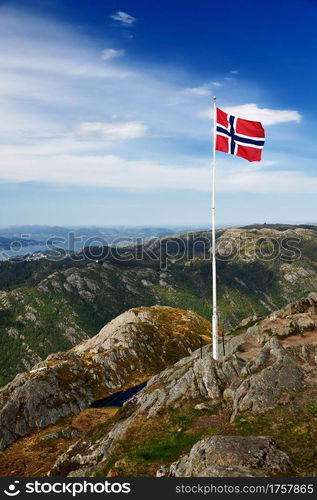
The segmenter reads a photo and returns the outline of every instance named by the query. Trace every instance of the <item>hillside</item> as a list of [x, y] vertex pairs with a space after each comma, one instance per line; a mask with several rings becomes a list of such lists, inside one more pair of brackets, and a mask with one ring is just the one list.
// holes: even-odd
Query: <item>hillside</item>
[[[316, 379], [317, 373], [317, 293], [311, 293], [306, 297], [257, 320], [245, 320], [225, 338], [226, 355], [216, 362], [211, 358], [212, 346], [208, 344], [193, 352], [188, 352], [189, 345], [195, 345], [208, 325], [195, 314], [163, 307], [143, 308], [129, 311], [109, 324], [93, 339], [88, 340], [68, 352], [52, 356], [29, 372], [18, 377], [1, 391], [3, 401], [0, 419], [3, 429], [14, 429], [15, 437], [27, 435], [0, 453], [0, 475], [66, 477], [167, 476], [171, 477], [198, 476], [212, 477], [315, 476], [317, 468], [315, 444], [317, 433]], [[87, 408], [94, 398], [106, 394], [142, 380], [141, 374], [157, 372], [147, 380], [146, 386], [128, 400], [122, 408]], [[173, 365], [169, 347], [171, 341], [173, 355], [179, 359]], [[127, 363], [121, 361], [128, 345]], [[147, 364], [147, 373], [144, 364], [139, 371], [139, 362]], [[107, 377], [100, 379], [100, 368]], [[78, 369], [81, 361], [87, 368]], [[131, 369], [131, 352], [135, 366]], [[160, 361], [152, 357], [159, 353]], [[49, 376], [49, 385], [44, 383]], [[57, 385], [59, 393], [54, 395]]]
[[[229, 228], [217, 230], [217, 283], [220, 319], [224, 327], [231, 329], [246, 316], [256, 314], [266, 314], [298, 298], [312, 290], [317, 290], [317, 235], [316, 226], [297, 226], [275, 225], [271, 227], [264, 225], [259, 227], [241, 228]], [[148, 245], [153, 252], [168, 256], [166, 260], [168, 269], [173, 269], [173, 265], [184, 265], [184, 273], [195, 275], [195, 281], [202, 286], [202, 295], [210, 304], [210, 232], [201, 232], [153, 241]]]
[[[316, 419], [317, 333], [317, 298], [316, 294], [277, 312], [268, 319], [278, 327], [281, 320], [288, 321], [290, 328], [285, 330], [278, 341], [272, 328], [268, 339], [258, 338], [253, 326], [228, 341], [229, 354], [217, 363], [211, 359], [211, 345], [203, 347], [203, 356], [197, 351], [156, 376], [113, 417], [89, 432], [70, 446], [67, 452], [61, 455], [50, 472], [51, 476], [160, 476], [204, 476], [208, 477], [237, 476], [314, 476], [317, 468], [317, 458], [314, 452], [314, 445], [317, 433]], [[259, 348], [249, 356], [247, 342], [251, 337]], [[296, 324], [298, 328], [295, 335], [291, 324]], [[297, 342], [292, 341], [297, 335]]]
[[45, 361], [34, 366], [32, 370], [19, 375], [0, 391], [0, 451], [20, 437], [24, 436], [33, 428], [41, 428], [56, 422], [62, 417], [76, 414], [87, 408], [95, 401], [145, 381], [151, 376], [174, 363], [209, 340], [210, 324], [195, 313], [161, 306], [154, 306], [150, 308], [141, 307], [129, 310], [109, 323], [94, 337], [83, 342], [71, 350], [49, 356]]
[[[123, 265], [106, 262], [102, 264], [90, 263], [78, 268], [72, 267], [65, 270], [56, 272], [33, 286], [24, 285], [13, 290], [0, 292], [1, 316], [1, 328], [0, 373], [4, 382], [10, 380], [18, 371], [24, 371], [43, 359], [50, 353], [67, 349], [96, 334], [104, 324], [110, 321], [119, 314], [132, 307], [149, 306], [158, 303], [181, 307], [186, 303], [193, 309], [208, 317], [208, 308], [198, 297], [198, 288], [191, 277], [186, 283], [178, 269], [175, 274], [167, 273], [148, 267], [133, 265]], [[164, 300], [162, 292], [165, 288], [172, 291], [177, 297]]]
[[[104, 324], [131, 307], [148, 306], [159, 304], [193, 310], [207, 319], [211, 318], [210, 233], [202, 232], [152, 240], [141, 247], [132, 247], [132, 255], [123, 249], [108, 257], [108, 248], [104, 249], [104, 259], [100, 258], [98, 263], [89, 259], [89, 252], [79, 254], [75, 259], [67, 258], [59, 262], [42, 259], [38, 262], [0, 263], [0, 334], [1, 338], [0, 373], [2, 384], [10, 380], [17, 373], [28, 369], [51, 353], [71, 348], [79, 342], [96, 334]], [[217, 232], [218, 255], [218, 289], [221, 325], [228, 329], [234, 328], [245, 316], [265, 315], [312, 290], [317, 290], [317, 240], [315, 227], [278, 226], [245, 229], [229, 228]], [[273, 243], [273, 257], [269, 257]]]
[[43, 244], [44, 243], [33, 239], [13, 238], [9, 238], [1, 236], [0, 237], [0, 251], [6, 250], [10, 250], [12, 245], [14, 246], [12, 247], [25, 247], [39, 245]]

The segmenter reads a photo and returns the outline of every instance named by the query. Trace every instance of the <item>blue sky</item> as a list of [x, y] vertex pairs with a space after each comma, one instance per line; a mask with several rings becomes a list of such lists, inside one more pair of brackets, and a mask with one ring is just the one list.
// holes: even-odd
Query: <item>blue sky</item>
[[317, 141], [316, 106], [317, 2], [305, 0], [255, 2], [239, 1], [215, 2], [211, 1], [93, 0], [89, 2], [52, 0], [0, 1], [0, 107], [2, 114], [0, 125], [0, 226], [23, 224], [94, 225], [207, 225], [210, 219], [211, 164], [211, 97], [216, 93], [219, 107], [242, 117], [262, 121], [266, 130], [267, 140], [261, 163], [255, 164], [221, 153], [217, 153], [217, 224], [239, 224], [255, 222], [316, 222], [317, 167], [316, 160]]

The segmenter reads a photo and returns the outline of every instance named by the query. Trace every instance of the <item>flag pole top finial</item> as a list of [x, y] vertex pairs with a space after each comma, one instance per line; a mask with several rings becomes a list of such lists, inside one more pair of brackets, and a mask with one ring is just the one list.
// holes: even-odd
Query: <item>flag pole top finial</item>
[[214, 96], [213, 99], [214, 102], [216, 102], [216, 96]]

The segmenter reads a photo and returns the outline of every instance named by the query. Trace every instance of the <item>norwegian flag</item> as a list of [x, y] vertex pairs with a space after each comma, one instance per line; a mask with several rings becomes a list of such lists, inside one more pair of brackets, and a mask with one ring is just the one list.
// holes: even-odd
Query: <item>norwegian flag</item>
[[216, 111], [216, 150], [244, 158], [250, 162], [257, 161], [261, 161], [261, 155], [265, 140], [265, 133], [262, 124], [259, 122], [247, 120], [235, 117], [217, 108]]

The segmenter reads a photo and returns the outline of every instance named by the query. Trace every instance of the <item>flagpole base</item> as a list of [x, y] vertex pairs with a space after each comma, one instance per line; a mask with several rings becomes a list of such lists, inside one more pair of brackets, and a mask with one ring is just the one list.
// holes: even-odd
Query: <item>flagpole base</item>
[[219, 359], [218, 342], [218, 316], [216, 312], [212, 317], [212, 330], [213, 350], [213, 358], [214, 360], [218, 360]]

